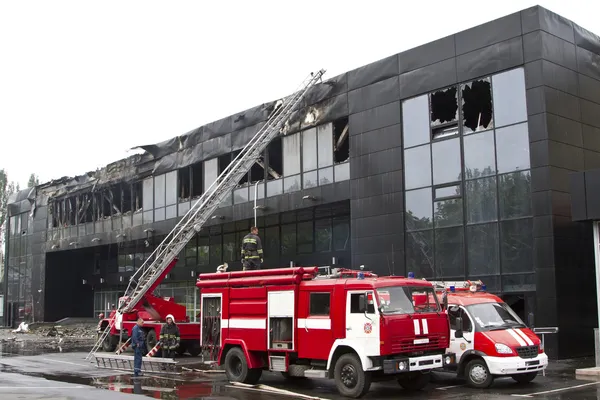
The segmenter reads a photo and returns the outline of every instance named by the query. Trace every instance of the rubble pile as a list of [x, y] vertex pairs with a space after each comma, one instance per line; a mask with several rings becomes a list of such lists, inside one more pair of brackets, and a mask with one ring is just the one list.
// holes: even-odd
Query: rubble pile
[[27, 330], [18, 330], [0, 329], [0, 343], [9, 346], [21, 345], [32, 346], [39, 349], [52, 349], [61, 350], [61, 348], [71, 348], [84, 346], [88, 346], [97, 339], [96, 324], [92, 323], [88, 324], [82, 323], [83, 324], [64, 325], [30, 324]]

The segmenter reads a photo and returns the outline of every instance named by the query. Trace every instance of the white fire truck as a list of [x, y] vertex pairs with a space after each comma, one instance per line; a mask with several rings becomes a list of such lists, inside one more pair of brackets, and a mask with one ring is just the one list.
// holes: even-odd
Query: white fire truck
[[467, 380], [468, 385], [475, 388], [486, 388], [492, 385], [495, 377], [508, 376], [520, 383], [530, 383], [548, 364], [548, 358], [544, 351], [541, 340], [517, 315], [510, 307], [498, 297], [486, 292], [486, 286], [480, 281], [462, 281], [458, 282], [432, 282], [440, 299], [446, 298], [448, 305], [447, 311], [449, 316], [451, 333], [448, 352], [456, 356], [457, 364], [444, 367], [455, 371]]
[[[431, 283], [402, 277], [379, 277], [369, 272], [335, 269], [332, 274], [320, 275], [318, 267], [296, 267], [279, 269], [201, 274], [196, 284], [201, 291], [201, 346], [204, 357], [224, 366], [228, 379], [235, 382], [256, 383], [260, 378], [263, 370], [278, 371], [287, 377], [333, 378], [340, 393], [346, 397], [359, 398], [366, 394], [373, 380], [397, 379], [402, 388], [418, 391], [428, 383], [431, 370], [455, 363], [454, 356], [445, 352], [449, 344], [449, 324], [447, 314], [443, 312]], [[414, 297], [422, 297], [420, 304], [414, 305]]]

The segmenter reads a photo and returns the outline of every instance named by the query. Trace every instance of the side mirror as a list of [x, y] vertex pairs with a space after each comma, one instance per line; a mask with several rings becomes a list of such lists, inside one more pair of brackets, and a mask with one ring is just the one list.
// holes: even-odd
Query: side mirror
[[442, 297], [442, 310], [444, 311], [448, 309], [448, 299], [447, 294], [445, 291]]
[[463, 337], [462, 324], [462, 319], [461, 317], [457, 317], [456, 320], [456, 324], [457, 328], [455, 332], [455, 338], [461, 338]]
[[534, 313], [532, 312], [531, 311], [528, 315], [528, 326], [531, 328], [535, 327], [534, 326]]

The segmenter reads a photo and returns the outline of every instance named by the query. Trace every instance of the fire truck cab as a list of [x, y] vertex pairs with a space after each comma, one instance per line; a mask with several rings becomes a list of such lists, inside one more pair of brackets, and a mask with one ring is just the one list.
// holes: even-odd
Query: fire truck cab
[[[369, 272], [335, 269], [332, 274], [320, 276], [318, 267], [295, 268], [208, 274], [200, 274], [196, 285], [201, 289], [201, 346], [204, 357], [224, 366], [229, 381], [256, 383], [260, 378], [263, 370], [278, 371], [288, 378], [333, 378], [341, 395], [357, 398], [367, 393], [372, 381], [396, 378], [404, 389], [419, 390], [428, 383], [431, 370], [455, 363], [453, 355], [444, 351], [449, 345], [449, 317], [443, 312], [431, 283], [400, 277], [379, 277]], [[421, 295], [426, 300], [415, 306], [414, 297]]]
[[486, 388], [492, 385], [495, 377], [509, 376], [519, 383], [530, 383], [548, 364], [548, 358], [544, 351], [541, 341], [533, 331], [529, 329], [512, 309], [498, 297], [485, 291], [485, 285], [480, 281], [465, 281], [463, 282], [433, 282], [440, 298], [447, 297], [451, 334], [449, 352], [456, 355], [457, 364], [444, 367], [457, 371], [458, 375], [465, 378], [469, 386], [476, 388]]

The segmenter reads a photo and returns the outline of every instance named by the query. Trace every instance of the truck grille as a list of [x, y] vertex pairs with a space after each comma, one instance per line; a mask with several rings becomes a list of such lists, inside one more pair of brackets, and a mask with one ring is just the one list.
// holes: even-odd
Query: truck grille
[[414, 344], [415, 338], [392, 337], [392, 342], [391, 349], [393, 353], [403, 353], [418, 352], [432, 350], [438, 350], [440, 343], [440, 335], [428, 335], [429, 342], [421, 344]]
[[516, 349], [517, 353], [520, 357], [525, 359], [534, 358], [538, 355], [539, 351], [539, 346], [535, 345], [533, 346], [529, 346], [517, 347]]

